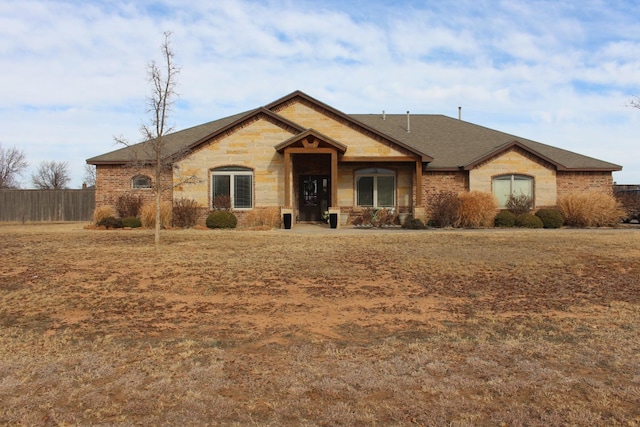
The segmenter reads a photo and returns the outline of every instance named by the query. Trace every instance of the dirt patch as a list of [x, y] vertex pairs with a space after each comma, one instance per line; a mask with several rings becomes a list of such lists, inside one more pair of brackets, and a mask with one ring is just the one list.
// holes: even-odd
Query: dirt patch
[[640, 365], [637, 338], [640, 322], [640, 230], [494, 230], [458, 231], [286, 233], [282, 231], [251, 231], [171, 230], [163, 233], [161, 248], [154, 248], [152, 231], [144, 230], [97, 231], [84, 229], [82, 224], [0, 226], [0, 301], [0, 423], [14, 424], [295, 425], [630, 425], [640, 424]]

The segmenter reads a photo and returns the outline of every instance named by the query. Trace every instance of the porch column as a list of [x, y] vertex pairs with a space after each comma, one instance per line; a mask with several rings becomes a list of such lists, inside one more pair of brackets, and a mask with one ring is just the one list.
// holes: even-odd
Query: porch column
[[334, 207], [338, 207], [337, 200], [338, 178], [338, 156], [336, 150], [332, 150], [331, 153], [331, 201], [330, 206]]
[[284, 167], [285, 165], [284, 171], [285, 175], [284, 180], [284, 189], [285, 193], [284, 202], [284, 206], [287, 208], [291, 208], [291, 168], [292, 170], [291, 163], [291, 154], [288, 148], [284, 150]]
[[415, 164], [416, 166], [415, 181], [416, 195], [416, 207], [422, 208], [422, 160], [417, 160]]

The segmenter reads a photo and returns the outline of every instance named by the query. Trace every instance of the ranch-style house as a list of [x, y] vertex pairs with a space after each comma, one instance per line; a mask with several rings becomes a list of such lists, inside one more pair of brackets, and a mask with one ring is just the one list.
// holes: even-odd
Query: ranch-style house
[[[558, 197], [570, 192], [596, 190], [611, 191], [613, 183], [612, 172], [622, 170], [621, 166], [442, 115], [416, 114], [346, 114], [300, 91], [296, 91], [265, 106], [164, 136], [164, 157], [171, 164], [161, 178], [170, 190], [163, 193], [163, 200], [170, 202], [183, 198], [197, 201], [201, 211], [200, 219], [202, 223], [217, 196], [227, 196], [240, 221], [250, 210], [276, 207], [301, 222], [319, 222], [327, 211], [340, 213], [340, 223], [345, 224], [364, 207], [391, 208], [401, 215], [410, 214], [424, 218], [430, 198], [441, 191], [479, 191], [493, 193], [502, 207], [511, 195], [526, 195], [532, 198], [536, 208], [555, 206]], [[143, 142], [88, 159], [86, 163], [96, 165], [96, 206], [115, 205], [119, 196], [127, 193], [140, 194], [151, 201], [153, 170]], [[192, 177], [191, 183], [182, 184], [184, 177]]]

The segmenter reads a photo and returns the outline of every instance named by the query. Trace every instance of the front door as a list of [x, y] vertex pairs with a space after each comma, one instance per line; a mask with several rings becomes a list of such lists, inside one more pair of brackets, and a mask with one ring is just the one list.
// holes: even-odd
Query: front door
[[326, 175], [301, 175], [299, 186], [299, 221], [322, 221], [324, 212], [329, 210], [330, 196], [330, 177]]

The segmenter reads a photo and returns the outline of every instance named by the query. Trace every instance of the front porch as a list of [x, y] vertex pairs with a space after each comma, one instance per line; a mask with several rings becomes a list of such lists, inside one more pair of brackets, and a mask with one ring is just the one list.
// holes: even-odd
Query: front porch
[[310, 129], [276, 146], [276, 150], [284, 156], [284, 180], [282, 213], [291, 216], [291, 224], [322, 223], [330, 212], [339, 216], [339, 225], [346, 225], [365, 208], [386, 208], [403, 215], [413, 214], [423, 216], [421, 183], [422, 179], [423, 159], [418, 156], [348, 156], [345, 145]]

